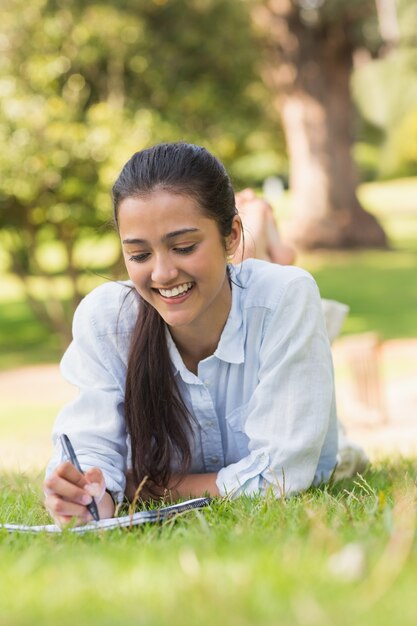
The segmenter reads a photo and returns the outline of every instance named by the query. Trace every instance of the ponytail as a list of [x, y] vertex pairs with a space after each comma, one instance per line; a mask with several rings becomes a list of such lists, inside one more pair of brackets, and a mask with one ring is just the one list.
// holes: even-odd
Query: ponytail
[[185, 474], [190, 464], [191, 455], [189, 438], [192, 432], [191, 423], [192, 418], [180, 395], [173, 371], [166, 340], [166, 329], [164, 321], [153, 307], [141, 299], [138, 317], [133, 333], [128, 363], [125, 392], [125, 418], [128, 432], [131, 437], [133, 478], [138, 485], [146, 475], [151, 485], [166, 486], [170, 479], [174, 455], [180, 459], [180, 471]]
[[[131, 438], [133, 475], [137, 485], [146, 476], [157, 486], [166, 486], [169, 482], [174, 460], [180, 463], [180, 471], [186, 473], [191, 461], [190, 438], [192, 431], [192, 417], [179, 392], [168, 350], [165, 323], [156, 310], [141, 298], [139, 314], [133, 335], [128, 363], [125, 393], [125, 417], [128, 431]], [[148, 198], [153, 192], [162, 190], [191, 197], [204, 215], [216, 222], [221, 236], [224, 240], [230, 234], [234, 217], [237, 213], [233, 188], [229, 177], [223, 165], [203, 147], [180, 142], [160, 144], [134, 154], [124, 166], [112, 189], [115, 227], [119, 228], [119, 206], [126, 198]]]

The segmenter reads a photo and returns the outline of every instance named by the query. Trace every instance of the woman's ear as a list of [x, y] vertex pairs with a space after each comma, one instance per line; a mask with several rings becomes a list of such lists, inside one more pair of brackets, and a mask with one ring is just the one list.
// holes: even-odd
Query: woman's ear
[[229, 258], [233, 257], [239, 246], [241, 240], [242, 234], [242, 225], [241, 218], [237, 215], [235, 215], [232, 222], [231, 230], [230, 234], [226, 238], [226, 249], [227, 257]]

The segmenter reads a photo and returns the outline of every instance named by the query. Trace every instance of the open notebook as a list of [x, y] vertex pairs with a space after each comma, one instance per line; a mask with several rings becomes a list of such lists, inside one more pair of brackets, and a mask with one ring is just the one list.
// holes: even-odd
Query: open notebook
[[[183, 513], [189, 510], [201, 508], [210, 504], [211, 498], [196, 498], [177, 504], [153, 510], [144, 510], [130, 515], [106, 519], [80, 526], [67, 529], [66, 532], [81, 534], [92, 531], [111, 530], [119, 528], [129, 528], [137, 525], [163, 521], [178, 514]], [[47, 525], [31, 526], [11, 524], [0, 524], [0, 530], [4, 529], [10, 532], [39, 533], [39, 532], [50, 533], [61, 533], [62, 529], [58, 526], [53, 524]]]

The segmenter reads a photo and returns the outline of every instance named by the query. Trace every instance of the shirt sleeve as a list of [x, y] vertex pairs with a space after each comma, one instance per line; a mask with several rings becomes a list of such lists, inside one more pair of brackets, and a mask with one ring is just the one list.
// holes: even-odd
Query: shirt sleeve
[[272, 489], [277, 497], [287, 496], [329, 479], [336, 463], [337, 445], [337, 432], [332, 359], [317, 287], [312, 277], [304, 276], [291, 281], [286, 287], [276, 310], [272, 312], [261, 343], [260, 354], [259, 382], [249, 403], [244, 430], [249, 439], [249, 455], [219, 471], [217, 477], [217, 485], [222, 495], [238, 496], [243, 493], [252, 494]]
[[107, 489], [111, 491], [117, 501], [121, 501], [124, 495], [127, 452], [127, 436], [124, 418], [124, 393], [122, 372], [124, 368], [112, 334], [98, 331], [96, 320], [97, 301], [88, 297], [79, 306], [74, 317], [73, 328], [73, 340], [61, 361], [61, 371], [65, 379], [79, 389], [79, 396], [58, 414], [53, 431], [54, 454], [48, 466], [46, 475], [48, 475], [65, 459], [58, 438], [60, 434], [66, 433], [71, 440], [81, 466], [84, 471], [93, 467], [99, 467], [104, 475]]

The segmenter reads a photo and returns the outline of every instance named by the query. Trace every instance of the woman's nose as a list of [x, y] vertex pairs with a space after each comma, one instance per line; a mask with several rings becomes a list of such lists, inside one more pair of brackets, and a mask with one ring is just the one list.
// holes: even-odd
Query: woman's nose
[[177, 277], [178, 273], [177, 269], [168, 255], [155, 255], [154, 260], [151, 277], [152, 281], [157, 285], [161, 285], [168, 284]]

